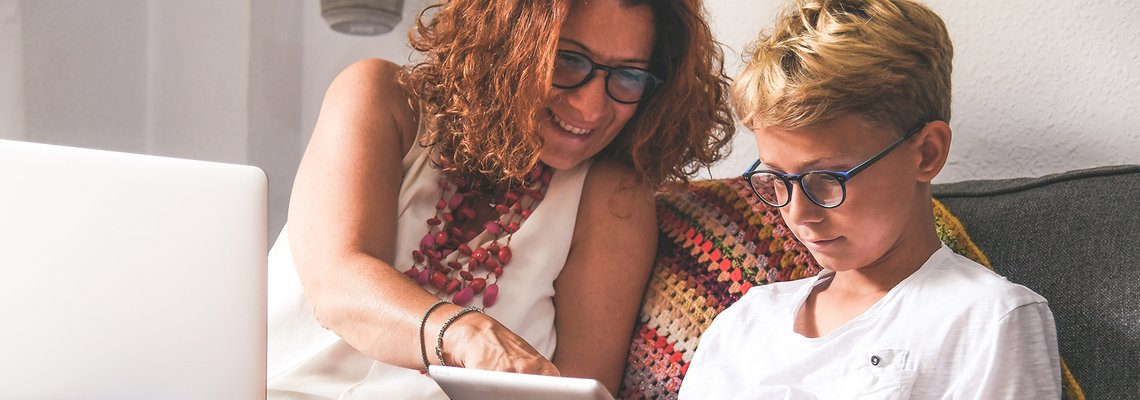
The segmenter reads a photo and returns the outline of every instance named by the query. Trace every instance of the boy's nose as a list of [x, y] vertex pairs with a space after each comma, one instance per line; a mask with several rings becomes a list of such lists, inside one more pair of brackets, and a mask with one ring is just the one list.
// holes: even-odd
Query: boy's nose
[[791, 198], [786, 206], [781, 208], [782, 215], [786, 223], [790, 224], [801, 225], [820, 222], [826, 209], [815, 204], [811, 200], [802, 189], [799, 184], [795, 184]]

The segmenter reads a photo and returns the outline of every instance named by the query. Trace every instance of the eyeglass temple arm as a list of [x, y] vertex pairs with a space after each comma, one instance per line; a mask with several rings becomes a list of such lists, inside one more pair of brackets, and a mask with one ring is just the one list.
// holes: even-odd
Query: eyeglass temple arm
[[742, 173], [742, 176], [745, 175], [754, 170], [761, 164], [761, 160], [757, 159], [753, 164]]
[[845, 173], [847, 180], [853, 177], [863, 170], [888, 154], [894, 149], [906, 141], [925, 128], [926, 124], [923, 125], [911, 131], [898, 139], [886, 148], [871, 158], [863, 162], [849, 170]]

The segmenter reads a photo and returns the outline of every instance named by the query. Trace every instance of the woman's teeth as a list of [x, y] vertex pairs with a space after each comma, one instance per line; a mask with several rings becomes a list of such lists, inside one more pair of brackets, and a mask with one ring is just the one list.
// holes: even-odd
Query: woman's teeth
[[551, 116], [554, 122], [560, 126], [563, 129], [575, 135], [586, 135], [592, 131], [589, 129], [585, 129], [576, 127], [569, 124], [558, 118], [558, 116], [551, 112]]

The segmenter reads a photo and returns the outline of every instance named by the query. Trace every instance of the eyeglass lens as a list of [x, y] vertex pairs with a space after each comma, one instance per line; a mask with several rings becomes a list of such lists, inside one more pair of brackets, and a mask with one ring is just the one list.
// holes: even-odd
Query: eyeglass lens
[[574, 88], [584, 84], [593, 77], [595, 69], [603, 69], [606, 73], [605, 81], [607, 94], [615, 100], [624, 103], [635, 103], [642, 100], [652, 89], [654, 84], [652, 76], [648, 71], [630, 67], [620, 67], [612, 68], [596, 64], [584, 55], [567, 51], [559, 51], [556, 56], [553, 77], [554, 86], [562, 88]]
[[[812, 172], [804, 175], [799, 181], [801, 188], [814, 203], [824, 207], [833, 207], [843, 202], [845, 194], [843, 185], [838, 178], [830, 174], [819, 172]], [[776, 207], [781, 207], [787, 204], [791, 196], [792, 185], [784, 179], [777, 175], [769, 172], [758, 172], [750, 177], [751, 185], [758, 196], [769, 205]]]

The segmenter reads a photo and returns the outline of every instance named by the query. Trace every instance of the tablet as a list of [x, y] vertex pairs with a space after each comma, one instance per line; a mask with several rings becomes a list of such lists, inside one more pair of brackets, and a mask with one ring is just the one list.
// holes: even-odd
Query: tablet
[[429, 374], [452, 400], [511, 400], [515, 399], [540, 400], [613, 400], [612, 396], [598, 380], [590, 379], [544, 376], [431, 365], [429, 369]]

